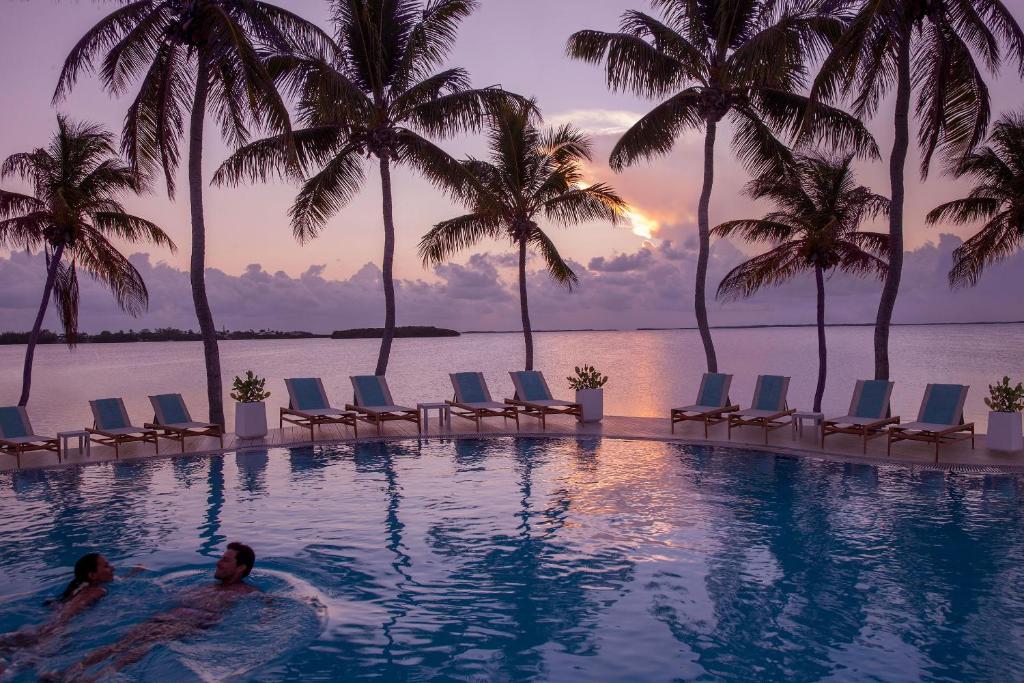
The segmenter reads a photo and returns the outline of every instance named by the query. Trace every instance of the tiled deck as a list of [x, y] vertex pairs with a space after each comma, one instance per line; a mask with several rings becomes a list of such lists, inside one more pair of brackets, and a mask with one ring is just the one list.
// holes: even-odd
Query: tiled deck
[[[927, 444], [904, 441], [894, 445], [892, 458], [886, 457], [885, 437], [870, 440], [867, 455], [862, 454], [862, 443], [857, 437], [842, 435], [829, 436], [826, 451], [821, 450], [812, 427], [805, 428], [803, 436], [794, 439], [788, 426], [771, 432], [768, 446], [764, 445], [762, 431], [752, 428], [734, 430], [732, 441], [726, 441], [726, 425], [712, 425], [709, 439], [704, 439], [703, 428], [699, 423], [677, 423], [675, 435], [671, 434], [668, 418], [607, 416], [601, 424], [579, 424], [569, 417], [549, 417], [546, 432], [541, 432], [539, 422], [531, 418], [521, 418], [522, 430], [517, 434], [525, 436], [595, 435], [615, 438], [650, 439], [716, 446], [741, 446], [797, 455], [871, 464], [900, 464], [935, 468], [933, 447]], [[987, 450], [984, 435], [979, 433], [972, 451], [969, 439], [942, 448], [938, 467], [963, 471], [1024, 471], [1024, 453], [1010, 454]], [[242, 440], [231, 434], [225, 436], [224, 451], [285, 446], [309, 445], [308, 430], [295, 427], [272, 429], [266, 438], [258, 440]], [[108, 461], [114, 458], [114, 449], [94, 444], [88, 461], [73, 449], [64, 459], [65, 464]], [[451, 434], [437, 432], [437, 420], [431, 417], [429, 437], [477, 436], [473, 423], [454, 418]], [[317, 443], [353, 442], [351, 428], [331, 425], [318, 431]], [[54, 453], [30, 452], [22, 455], [22, 469], [59, 466]], [[186, 452], [210, 454], [222, 452], [215, 438], [200, 437], [189, 439]], [[394, 422], [386, 424], [384, 438], [413, 438], [417, 436], [415, 426], [407, 422]], [[121, 459], [154, 457], [152, 444], [130, 444], [121, 448]], [[506, 430], [501, 420], [486, 420], [481, 432], [483, 436], [515, 435], [515, 431]], [[161, 457], [180, 455], [180, 444], [161, 438]], [[16, 466], [14, 455], [0, 454], [0, 471], [14, 470]], [[372, 426], [360, 422], [360, 440], [378, 439]]]

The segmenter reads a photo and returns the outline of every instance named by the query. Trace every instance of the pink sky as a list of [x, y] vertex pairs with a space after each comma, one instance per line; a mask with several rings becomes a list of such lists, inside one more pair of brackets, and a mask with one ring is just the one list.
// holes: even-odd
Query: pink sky
[[[507, 89], [537, 98], [548, 122], [576, 121], [580, 126], [604, 133], [595, 136], [594, 178], [610, 181], [641, 214], [655, 220], [652, 254], [668, 239], [681, 246], [694, 234], [694, 214], [701, 181], [701, 133], [685, 135], [671, 156], [615, 175], [605, 165], [616, 132], [654, 104], [628, 95], [608, 92], [600, 69], [564, 58], [565, 41], [573, 31], [583, 28], [614, 29], [623, 9], [650, 9], [645, 1], [633, 0], [482, 0], [480, 9], [464, 24], [450, 63], [468, 69], [477, 85], [500, 84]], [[368, 182], [356, 200], [340, 212], [320, 238], [304, 247], [293, 240], [286, 214], [296, 188], [282, 183], [207, 190], [208, 265], [232, 276], [242, 275], [250, 264], [259, 264], [263, 271], [297, 277], [316, 265], [318, 276], [332, 280], [349, 280], [368, 263], [379, 263], [382, 246], [379, 185], [368, 171]], [[34, 0], [30, 2], [5, 2], [0, 27], [0, 107], [5, 114], [0, 134], [0, 157], [46, 143], [55, 125], [55, 109], [49, 104], [58, 71], [68, 51], [86, 29], [117, 5], [112, 2]], [[462, 212], [415, 175], [399, 170], [395, 182], [397, 237], [397, 278], [443, 285], [445, 276], [424, 270], [415, 255], [417, 239], [435, 222]], [[627, 227], [590, 225], [571, 230], [554, 230], [554, 237], [563, 254], [582, 265], [642, 254], [646, 239]], [[908, 163], [907, 248], [911, 251], [938, 240], [942, 231], [965, 236], [972, 231], [945, 226], [941, 231], [923, 226], [923, 215], [937, 203], [965, 193], [964, 186], [934, 173], [927, 183], [917, 182], [915, 157]], [[186, 269], [188, 258], [188, 203], [183, 163], [177, 203], [168, 201], [162, 189], [147, 197], [126, 202], [133, 211], [160, 224], [182, 247], [176, 255], [150, 249], [151, 261]], [[711, 223], [759, 214], [765, 209], [739, 196], [748, 176], [731, 157], [727, 135], [720, 135]], [[84, 78], [60, 109], [75, 118], [99, 122], [119, 134], [128, 99], [111, 100], [92, 78]], [[1002, 77], [992, 83], [993, 109], [997, 113], [1020, 105], [1024, 91], [1013, 68], [1005, 68]], [[279, 0], [281, 4], [327, 28], [327, 3], [315, 0]], [[860, 181], [888, 195], [886, 163], [864, 164]], [[227, 154], [212, 125], [207, 127], [206, 177]], [[441, 142], [454, 155], [483, 151], [477, 135]], [[885, 108], [870, 125], [887, 157], [891, 117]], [[692, 319], [679, 310], [665, 324], [688, 324]], [[507, 246], [495, 244], [479, 248], [497, 255], [508, 251]], [[1024, 9], [1011, 2], [1016, 16], [1024, 22]], [[28, 324], [13, 323], [2, 327], [27, 328]], [[511, 275], [497, 264], [500, 278]], [[409, 322], [400, 310], [400, 322]]]

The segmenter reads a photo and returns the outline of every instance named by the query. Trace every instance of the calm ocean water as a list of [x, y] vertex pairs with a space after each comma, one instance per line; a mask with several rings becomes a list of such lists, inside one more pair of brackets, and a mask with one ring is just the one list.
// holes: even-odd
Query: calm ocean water
[[[121, 395], [136, 424], [153, 417], [147, 395], [168, 392], [183, 393], [196, 419], [205, 419], [205, 375], [200, 342], [85, 344], [72, 351], [52, 344], [38, 348], [30, 410], [35, 429], [44, 433], [80, 427], [91, 422], [88, 399]], [[563, 332], [535, 336], [537, 368], [545, 372], [556, 396], [572, 396], [565, 378], [577, 364], [591, 363], [610, 376], [604, 397], [607, 415], [664, 416], [671, 407], [693, 402], [705, 362], [697, 331], [681, 331]], [[1024, 375], [1024, 324], [894, 327], [892, 332], [893, 410], [905, 418], [915, 419], [925, 385], [931, 381], [971, 384], [964, 416], [985, 431], [987, 385], [1006, 374], [1019, 379]], [[508, 370], [522, 367], [523, 345], [521, 333], [464, 335], [458, 338], [396, 339], [387, 377], [396, 401], [409, 405], [452, 397], [448, 372], [482, 370], [496, 399], [512, 395]], [[268, 378], [270, 416], [287, 403], [284, 377], [322, 376], [331, 401], [338, 406], [352, 399], [349, 375], [372, 373], [378, 349], [378, 340], [302, 340], [221, 342], [225, 392], [230, 391], [231, 377], [250, 368]], [[814, 328], [764, 328], [714, 331], [721, 370], [734, 373], [732, 400], [748, 405], [757, 373], [791, 375], [790, 406], [809, 409], [813, 397], [817, 364]], [[855, 379], [872, 376], [872, 329], [868, 327], [829, 327], [829, 378], [824, 401], [825, 413], [845, 415]], [[24, 346], [0, 346], [0, 405], [14, 404], [19, 396]], [[233, 423], [233, 407], [225, 395], [229, 428]]]

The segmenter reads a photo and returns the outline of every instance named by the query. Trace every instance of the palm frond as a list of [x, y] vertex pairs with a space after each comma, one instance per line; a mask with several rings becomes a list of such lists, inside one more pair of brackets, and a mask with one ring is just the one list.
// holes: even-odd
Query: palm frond
[[418, 252], [424, 266], [440, 264], [451, 259], [455, 254], [488, 238], [497, 239], [505, 235], [502, 224], [498, 218], [492, 214], [471, 213], [440, 222], [434, 226], [420, 239]]
[[726, 301], [747, 297], [763, 288], [780, 285], [798, 273], [809, 270], [811, 266], [802, 255], [797, 242], [786, 242], [765, 253], [754, 257], [742, 263], [729, 271], [720, 283], [717, 292], [717, 298]]
[[671, 151], [678, 135], [686, 129], [700, 129], [706, 123], [702, 113], [702, 96], [696, 88], [689, 88], [671, 97], [654, 108], [627, 130], [613, 148], [609, 162], [613, 170], [619, 171], [639, 160], [645, 160], [664, 155]]
[[364, 177], [363, 164], [356, 147], [349, 146], [339, 151], [320, 171], [304, 182], [289, 212], [294, 235], [301, 244], [316, 237], [329, 218], [350, 201], [362, 184]]
[[552, 240], [540, 229], [535, 226], [529, 233], [528, 244], [536, 248], [544, 261], [547, 271], [552, 280], [570, 290], [579, 283], [578, 276], [560, 255]]
[[125, 213], [95, 212], [92, 216], [93, 225], [98, 231], [132, 243], [147, 242], [168, 248], [172, 253], [178, 249], [172, 239], [156, 224], [136, 216]]
[[934, 224], [942, 222], [948, 222], [958, 224], [969, 224], [977, 221], [991, 219], [1000, 211], [1001, 203], [998, 199], [986, 197], [969, 197], [948, 202], [940, 205], [928, 213], [926, 219], [929, 224]]

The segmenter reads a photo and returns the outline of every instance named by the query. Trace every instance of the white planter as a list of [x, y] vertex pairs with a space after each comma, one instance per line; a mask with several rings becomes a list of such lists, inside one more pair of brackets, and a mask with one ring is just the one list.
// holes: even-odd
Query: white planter
[[257, 402], [253, 403], [235, 403], [235, 427], [236, 435], [242, 439], [254, 439], [266, 436], [268, 431], [267, 426], [266, 407], [264, 402]]
[[585, 389], [577, 390], [575, 401], [581, 405], [581, 414], [580, 421], [585, 423], [590, 422], [598, 422], [602, 420], [603, 416], [603, 389]]
[[987, 445], [989, 449], [1010, 452], [1024, 450], [1024, 438], [1022, 438], [1022, 418], [1021, 413], [1013, 412], [990, 412], [988, 422]]

